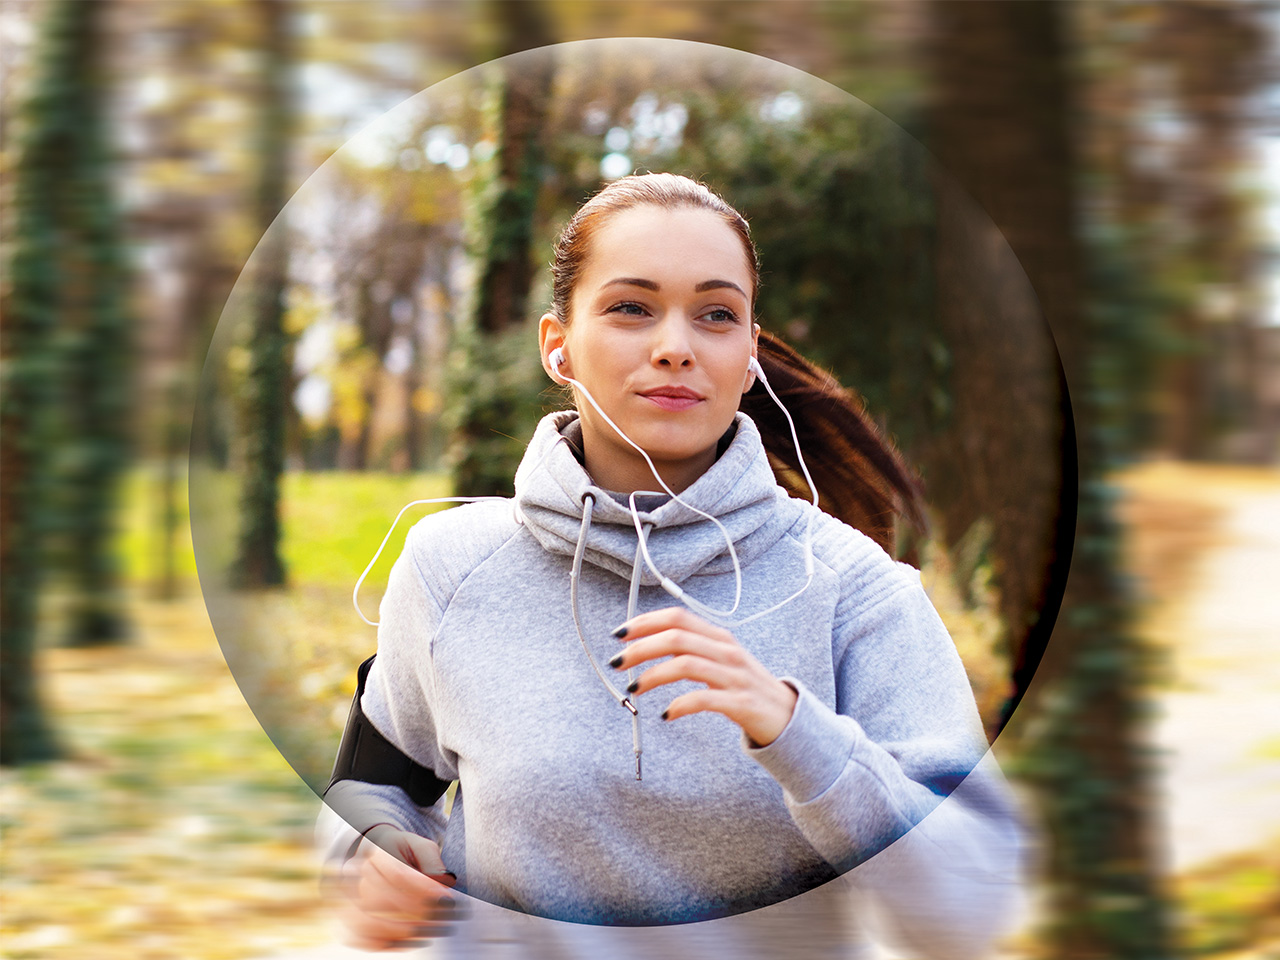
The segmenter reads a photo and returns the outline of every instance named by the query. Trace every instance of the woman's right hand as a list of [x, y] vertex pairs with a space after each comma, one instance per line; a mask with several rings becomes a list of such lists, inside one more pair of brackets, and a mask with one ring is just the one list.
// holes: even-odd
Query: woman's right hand
[[459, 915], [459, 898], [449, 890], [457, 879], [445, 869], [437, 843], [383, 823], [370, 830], [356, 855], [341, 868], [340, 888], [345, 896], [340, 915], [347, 945], [364, 950], [390, 950], [416, 947], [435, 937], [447, 936]]

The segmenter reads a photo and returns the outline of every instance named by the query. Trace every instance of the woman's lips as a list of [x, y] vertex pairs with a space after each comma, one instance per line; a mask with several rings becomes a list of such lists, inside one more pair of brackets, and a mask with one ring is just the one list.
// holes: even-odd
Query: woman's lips
[[686, 410], [702, 402], [703, 398], [692, 391], [682, 388], [660, 388], [639, 394], [662, 409], [668, 411], [676, 412]]

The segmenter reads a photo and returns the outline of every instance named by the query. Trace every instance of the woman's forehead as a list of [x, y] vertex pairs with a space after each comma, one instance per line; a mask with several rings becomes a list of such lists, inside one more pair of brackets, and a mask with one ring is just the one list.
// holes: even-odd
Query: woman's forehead
[[592, 287], [599, 287], [619, 278], [647, 279], [660, 285], [695, 285], [710, 280], [728, 280], [749, 293], [752, 283], [746, 249], [739, 234], [717, 213], [704, 209], [685, 207], [670, 209], [654, 205], [643, 205], [612, 214], [593, 231], [581, 281]]

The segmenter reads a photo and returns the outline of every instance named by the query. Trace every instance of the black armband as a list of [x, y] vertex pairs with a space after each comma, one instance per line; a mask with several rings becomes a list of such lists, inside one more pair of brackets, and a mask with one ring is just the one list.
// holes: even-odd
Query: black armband
[[415, 804], [425, 807], [433, 805], [448, 788], [449, 782], [438, 778], [432, 770], [414, 761], [383, 736], [364, 715], [360, 703], [368, 674], [375, 657], [371, 656], [359, 666], [357, 688], [326, 793], [338, 780], [355, 780], [374, 784], [400, 786]]

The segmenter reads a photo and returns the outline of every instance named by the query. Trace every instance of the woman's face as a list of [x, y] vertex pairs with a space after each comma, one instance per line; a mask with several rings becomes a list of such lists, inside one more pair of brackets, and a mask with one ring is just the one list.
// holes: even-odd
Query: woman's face
[[[652, 457], [667, 484], [678, 491], [695, 481], [715, 460], [717, 442], [731, 424], [742, 394], [754, 381], [746, 366], [755, 353], [757, 329], [752, 321], [751, 280], [745, 247], [736, 232], [711, 210], [644, 205], [613, 214], [595, 232], [571, 297], [568, 325], [549, 314], [543, 317], [539, 332], [544, 363], [551, 350], [561, 345], [566, 359], [559, 372], [582, 383], [614, 422]], [[657, 488], [652, 473], [641, 457], [579, 396], [586, 466], [597, 485], [622, 492]]]

